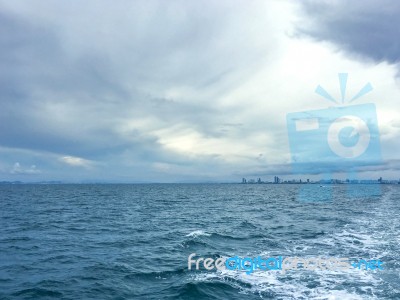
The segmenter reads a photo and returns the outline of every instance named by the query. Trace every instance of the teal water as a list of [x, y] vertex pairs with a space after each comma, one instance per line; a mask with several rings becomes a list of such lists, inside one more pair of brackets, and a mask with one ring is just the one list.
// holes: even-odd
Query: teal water
[[[334, 186], [334, 199], [329, 202], [298, 202], [299, 185], [182, 184], [145, 184], [141, 185], [0, 185], [0, 299], [400, 299], [400, 185], [382, 186], [382, 194], [378, 197], [349, 198], [344, 186]], [[248, 275], [239, 271], [188, 271], [187, 258], [191, 252], [203, 257], [248, 256], [329, 256], [370, 259], [379, 259], [384, 262], [384, 270], [316, 271], [294, 270], [282, 275], [279, 271], [258, 272]], [[323, 189], [316, 185], [311, 187], [310, 197], [319, 198]], [[366, 187], [361, 185], [356, 188], [362, 191]]]

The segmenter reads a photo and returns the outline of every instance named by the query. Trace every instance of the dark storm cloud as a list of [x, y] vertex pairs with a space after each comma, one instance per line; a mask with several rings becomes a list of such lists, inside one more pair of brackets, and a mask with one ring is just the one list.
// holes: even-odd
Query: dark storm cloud
[[340, 0], [338, 1], [307, 1], [303, 2], [303, 7], [305, 15], [301, 22], [297, 24], [299, 32], [310, 36], [318, 40], [332, 42], [338, 45], [340, 49], [344, 49], [350, 53], [363, 56], [378, 62], [385, 61], [392, 63], [397, 63], [400, 59], [400, 2], [395, 0], [384, 0], [350, 1]]

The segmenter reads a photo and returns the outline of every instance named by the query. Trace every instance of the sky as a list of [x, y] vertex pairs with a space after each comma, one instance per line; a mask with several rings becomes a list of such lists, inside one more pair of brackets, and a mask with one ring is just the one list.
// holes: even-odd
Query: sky
[[[375, 103], [378, 118], [382, 163], [365, 166], [360, 172], [360, 178], [400, 178], [400, 83], [399, 78], [400, 40], [400, 3], [396, 1], [222, 1], [48, 1], [44, 0], [22, 1], [0, 1], [0, 180], [32, 182], [58, 180], [66, 182], [240, 182], [242, 177], [273, 181], [275, 174], [288, 179], [294, 177], [286, 121], [287, 113], [327, 109], [335, 105], [314, 92], [319, 84], [335, 99], [341, 99], [337, 73], [348, 73], [346, 95], [353, 96], [368, 82], [373, 86], [373, 91], [358, 99], [356, 104]], [[312, 167], [306, 177], [319, 176], [322, 171]]]

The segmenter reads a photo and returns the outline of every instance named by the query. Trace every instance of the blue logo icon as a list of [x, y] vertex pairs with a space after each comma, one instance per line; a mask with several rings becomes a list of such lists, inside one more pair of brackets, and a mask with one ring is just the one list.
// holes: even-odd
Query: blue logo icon
[[[381, 157], [379, 131], [375, 105], [371, 103], [354, 105], [346, 104], [351, 103], [372, 90], [372, 86], [369, 82], [349, 101], [345, 104], [345, 97], [347, 81], [347, 74], [339, 73], [339, 79], [342, 98], [340, 102], [336, 100], [324, 89], [320, 85], [316, 89], [316, 93], [337, 105], [326, 109], [291, 113], [287, 114], [287, 125], [292, 162], [292, 166], [294, 174], [322, 174], [327, 180], [333, 178], [334, 173], [347, 173], [348, 177], [354, 180], [362, 169], [369, 166], [381, 164]], [[326, 196], [322, 200], [332, 200], [331, 190], [329, 186], [325, 191]], [[305, 193], [300, 199], [305, 200], [312, 198], [310, 194]], [[303, 188], [303, 192], [308, 189], [311, 194], [315, 193], [315, 189]], [[365, 190], [371, 191], [371, 188]]]

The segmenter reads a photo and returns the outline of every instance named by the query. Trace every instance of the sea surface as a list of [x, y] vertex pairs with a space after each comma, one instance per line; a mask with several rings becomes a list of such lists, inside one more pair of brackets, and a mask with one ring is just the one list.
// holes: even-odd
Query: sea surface
[[[345, 185], [329, 186], [307, 185], [309, 201], [299, 201], [300, 185], [246, 184], [218, 184], [54, 185], [0, 185], [0, 299], [342, 299], [400, 299], [400, 185], [381, 185], [381, 194], [370, 196], [362, 192], [369, 187], [365, 185], [352, 186], [359, 192], [351, 198]], [[242, 271], [234, 270], [209, 271], [205, 270], [188, 270], [188, 256], [192, 253], [205, 257], [256, 256], [341, 257], [382, 260], [384, 270], [365, 270], [351, 269], [347, 271], [309, 270], [292, 270], [283, 274], [277, 270], [255, 272], [249, 275]], [[332, 191], [332, 198], [327, 200], [322, 197], [327, 190]]]

